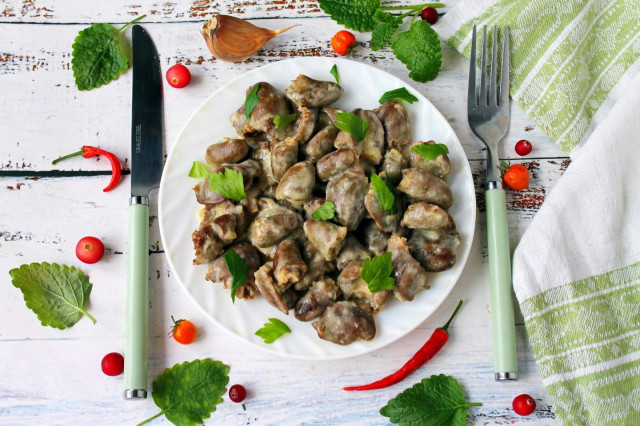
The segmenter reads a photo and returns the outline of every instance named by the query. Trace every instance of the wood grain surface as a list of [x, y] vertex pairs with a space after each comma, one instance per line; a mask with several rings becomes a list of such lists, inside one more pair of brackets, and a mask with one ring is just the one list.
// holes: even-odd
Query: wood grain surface
[[[0, 276], [4, 276], [0, 304], [0, 424], [134, 424], [158, 412], [151, 398], [141, 401], [122, 400], [122, 377], [106, 377], [100, 370], [100, 359], [108, 352], [124, 350], [124, 301], [126, 269], [131, 97], [131, 70], [106, 86], [85, 93], [76, 90], [70, 65], [72, 44], [77, 32], [94, 22], [109, 22], [119, 26], [142, 14], [148, 15], [141, 23], [149, 31], [159, 51], [163, 72], [177, 61], [188, 66], [194, 78], [187, 88], [179, 90], [164, 85], [165, 151], [169, 150], [187, 118], [216, 89], [239, 74], [271, 62], [298, 56], [334, 56], [328, 39], [342, 27], [332, 22], [313, 0], [223, 1], [128, 1], [0, 0], [0, 198]], [[379, 67], [401, 78], [425, 95], [444, 115], [461, 140], [473, 172], [477, 198], [477, 226], [470, 257], [460, 279], [446, 301], [425, 323], [392, 345], [363, 356], [337, 361], [306, 361], [286, 359], [258, 350], [211, 324], [189, 300], [166, 262], [158, 230], [156, 192], [152, 192], [150, 246], [150, 378], [179, 362], [209, 357], [230, 365], [230, 384], [242, 383], [249, 391], [244, 408], [226, 397], [205, 424], [234, 425], [247, 424], [389, 424], [378, 410], [400, 391], [433, 374], [450, 374], [462, 384], [468, 400], [484, 404], [468, 410], [469, 424], [556, 424], [519, 316], [517, 328], [520, 380], [501, 384], [493, 381], [486, 234], [483, 193], [485, 153], [481, 143], [471, 134], [466, 118], [467, 60], [444, 44], [443, 68], [437, 79], [424, 85], [410, 81], [405, 68], [388, 49], [373, 53], [369, 47], [370, 34], [356, 34], [359, 43], [350, 59]], [[11, 283], [8, 271], [25, 263], [48, 261], [79, 266], [94, 283], [89, 310], [98, 321], [96, 325], [85, 319], [64, 331], [42, 326]], [[532, 183], [526, 191], [507, 191], [509, 225], [512, 250], [570, 161], [561, 150], [513, 103], [511, 129], [501, 147], [500, 157], [524, 164], [531, 171]], [[299, 25], [269, 42], [256, 55], [240, 63], [227, 63], [212, 58], [199, 32], [202, 22], [216, 11], [254, 20], [257, 25], [275, 29], [295, 23]], [[424, 343], [435, 327], [443, 324], [461, 297], [466, 303], [450, 329], [451, 339], [438, 355], [407, 380], [388, 389], [361, 393], [345, 393], [340, 387], [372, 381], [397, 369]], [[81, 145], [96, 145], [114, 152], [123, 160], [124, 180], [114, 191], [102, 193], [110, 175], [107, 159], [71, 159], [52, 166], [51, 159], [78, 150]], [[85, 234], [100, 237], [106, 245], [106, 258], [94, 265], [83, 265], [74, 257], [75, 244]], [[194, 345], [182, 346], [167, 337], [171, 324], [170, 316], [192, 319], [202, 332]], [[539, 407], [532, 416], [520, 417], [510, 408], [513, 397], [524, 392], [534, 396]], [[513, 148], [517, 140], [525, 138], [533, 142], [534, 150], [528, 157], [517, 157]], [[163, 417], [152, 424], [169, 424]]]

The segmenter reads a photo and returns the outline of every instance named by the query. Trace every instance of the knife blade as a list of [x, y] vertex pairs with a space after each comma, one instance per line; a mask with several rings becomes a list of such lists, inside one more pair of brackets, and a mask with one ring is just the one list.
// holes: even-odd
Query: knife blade
[[162, 154], [163, 109], [162, 94], [162, 78], [157, 50], [149, 34], [139, 25], [134, 25], [132, 29], [133, 62], [132, 113], [131, 142], [131, 197], [129, 203], [128, 246], [125, 340], [124, 399], [146, 398], [148, 383], [147, 350], [148, 328], [148, 278], [149, 256], [149, 194], [152, 189], [159, 185], [163, 167]]

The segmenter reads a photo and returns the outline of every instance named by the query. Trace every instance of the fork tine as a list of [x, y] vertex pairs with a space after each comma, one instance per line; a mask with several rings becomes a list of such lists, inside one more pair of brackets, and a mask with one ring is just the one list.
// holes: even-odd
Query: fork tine
[[484, 29], [483, 34], [482, 57], [480, 70], [481, 74], [480, 87], [479, 101], [479, 105], [483, 106], [487, 106], [486, 75], [486, 61], [487, 51], [486, 47], [487, 43], [487, 30], [485, 25]]
[[476, 77], [476, 27], [474, 24], [472, 34], [472, 38], [470, 54], [469, 86], [468, 89], [468, 98], [467, 103], [469, 109], [472, 106], [477, 106], [478, 102], [477, 98]]
[[500, 106], [509, 104], [509, 93], [510, 71], [509, 37], [509, 30], [508, 26], [505, 26], [504, 31], [503, 52], [502, 59], [501, 78], [500, 93], [499, 104]]
[[493, 42], [492, 51], [491, 70], [490, 85], [488, 99], [488, 104], [494, 106], [492, 105], [497, 105], [498, 101], [497, 82], [497, 48], [498, 44], [497, 39], [497, 26], [493, 26]]

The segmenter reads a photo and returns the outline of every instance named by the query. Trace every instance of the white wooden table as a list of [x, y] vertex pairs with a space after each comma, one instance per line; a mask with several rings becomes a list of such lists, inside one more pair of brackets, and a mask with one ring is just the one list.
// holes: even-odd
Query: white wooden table
[[[122, 377], [106, 377], [99, 364], [105, 353], [124, 350], [124, 303], [127, 243], [128, 174], [114, 191], [102, 193], [110, 172], [106, 160], [72, 159], [51, 167], [51, 160], [90, 144], [113, 151], [123, 160], [126, 174], [130, 149], [131, 71], [104, 87], [86, 93], [76, 90], [70, 65], [72, 44], [77, 32], [94, 22], [108, 22], [117, 27], [144, 13], [148, 17], [141, 22], [153, 37], [160, 55], [163, 72], [177, 61], [188, 66], [193, 76], [191, 84], [181, 91], [165, 86], [165, 152], [169, 150], [186, 118], [215, 90], [232, 77], [267, 63], [296, 56], [332, 56], [329, 39], [341, 27], [327, 17], [313, 0], [273, 0], [253, 2], [204, 0], [161, 2], [151, 0], [129, 1], [0, 0], [0, 201], [0, 275], [3, 283], [0, 304], [0, 424], [134, 424], [158, 412], [151, 398], [139, 401], [124, 401]], [[408, 79], [406, 68], [388, 50], [373, 52], [368, 47], [369, 34], [355, 34], [360, 42], [351, 59], [378, 66], [410, 83], [434, 103], [454, 128], [466, 151], [476, 181], [478, 216], [471, 256], [457, 285], [439, 310], [408, 336], [383, 349], [353, 359], [317, 362], [290, 360], [259, 351], [209, 323], [189, 301], [168, 267], [158, 233], [156, 194], [152, 192], [149, 371], [150, 379], [175, 363], [209, 357], [230, 365], [230, 384], [242, 383], [249, 391], [244, 407], [229, 400], [227, 394], [207, 424], [388, 424], [378, 411], [391, 398], [424, 377], [442, 373], [454, 376], [464, 387], [468, 400], [485, 404], [469, 410], [468, 421], [474, 424], [555, 423], [545, 390], [536, 369], [520, 314], [517, 321], [519, 381], [506, 383], [493, 381], [485, 218], [483, 197], [484, 151], [470, 131], [466, 117], [467, 60], [447, 46], [443, 46], [443, 69], [435, 81], [420, 85]], [[25, 263], [46, 261], [74, 265], [86, 272], [94, 285], [90, 300], [90, 312], [99, 320], [95, 326], [86, 318], [64, 331], [41, 326], [35, 315], [26, 308], [20, 291], [12, 286], [8, 271]], [[551, 189], [570, 160], [513, 104], [511, 129], [499, 157], [523, 163], [533, 172], [530, 189], [507, 193], [512, 250]], [[232, 64], [212, 59], [199, 32], [202, 22], [215, 12], [234, 14], [273, 29], [296, 23], [300, 25], [268, 43], [259, 53], [242, 63]], [[344, 393], [340, 387], [384, 376], [404, 363], [447, 318], [460, 298], [466, 303], [450, 329], [451, 339], [436, 357], [406, 381], [378, 392]], [[75, 258], [75, 243], [85, 235], [95, 235], [105, 242], [106, 255], [98, 264], [84, 265]], [[201, 329], [197, 342], [185, 347], [167, 338], [172, 316], [191, 319]], [[538, 410], [530, 417], [518, 417], [511, 408], [511, 400], [520, 393], [529, 393], [537, 400]], [[513, 148], [518, 139], [530, 139], [535, 149], [527, 158], [517, 157]], [[154, 424], [168, 424], [163, 417]]]

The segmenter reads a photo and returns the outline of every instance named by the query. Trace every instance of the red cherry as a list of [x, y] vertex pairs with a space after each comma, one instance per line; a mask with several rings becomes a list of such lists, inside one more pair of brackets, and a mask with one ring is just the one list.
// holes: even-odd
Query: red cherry
[[84, 237], [77, 243], [76, 248], [76, 255], [79, 260], [83, 262], [88, 264], [92, 264], [97, 262], [103, 257], [104, 253], [104, 246], [100, 239], [95, 237], [87, 236], [89, 237]]
[[247, 393], [245, 387], [239, 384], [234, 384], [229, 390], [229, 396], [232, 401], [238, 403], [242, 402], [245, 398]]
[[534, 412], [536, 408], [536, 402], [532, 397], [527, 394], [521, 394], [514, 398], [512, 406], [515, 412], [519, 415], [523, 416], [527, 416]]
[[116, 352], [112, 352], [104, 356], [102, 360], [101, 365], [103, 373], [109, 376], [117, 376], [123, 373], [124, 369], [124, 359], [121, 354]]
[[178, 88], [182, 88], [188, 85], [191, 79], [191, 75], [187, 67], [181, 64], [176, 64], [171, 67], [167, 70], [166, 77], [169, 84], [173, 87]]
[[516, 143], [515, 148], [515, 150], [518, 155], [523, 156], [527, 155], [532, 151], [532, 147], [531, 143], [527, 140], [520, 140]]
[[437, 22], [439, 17], [436, 9], [432, 7], [426, 7], [421, 11], [420, 15], [422, 20], [426, 21], [430, 24], [433, 25]]

